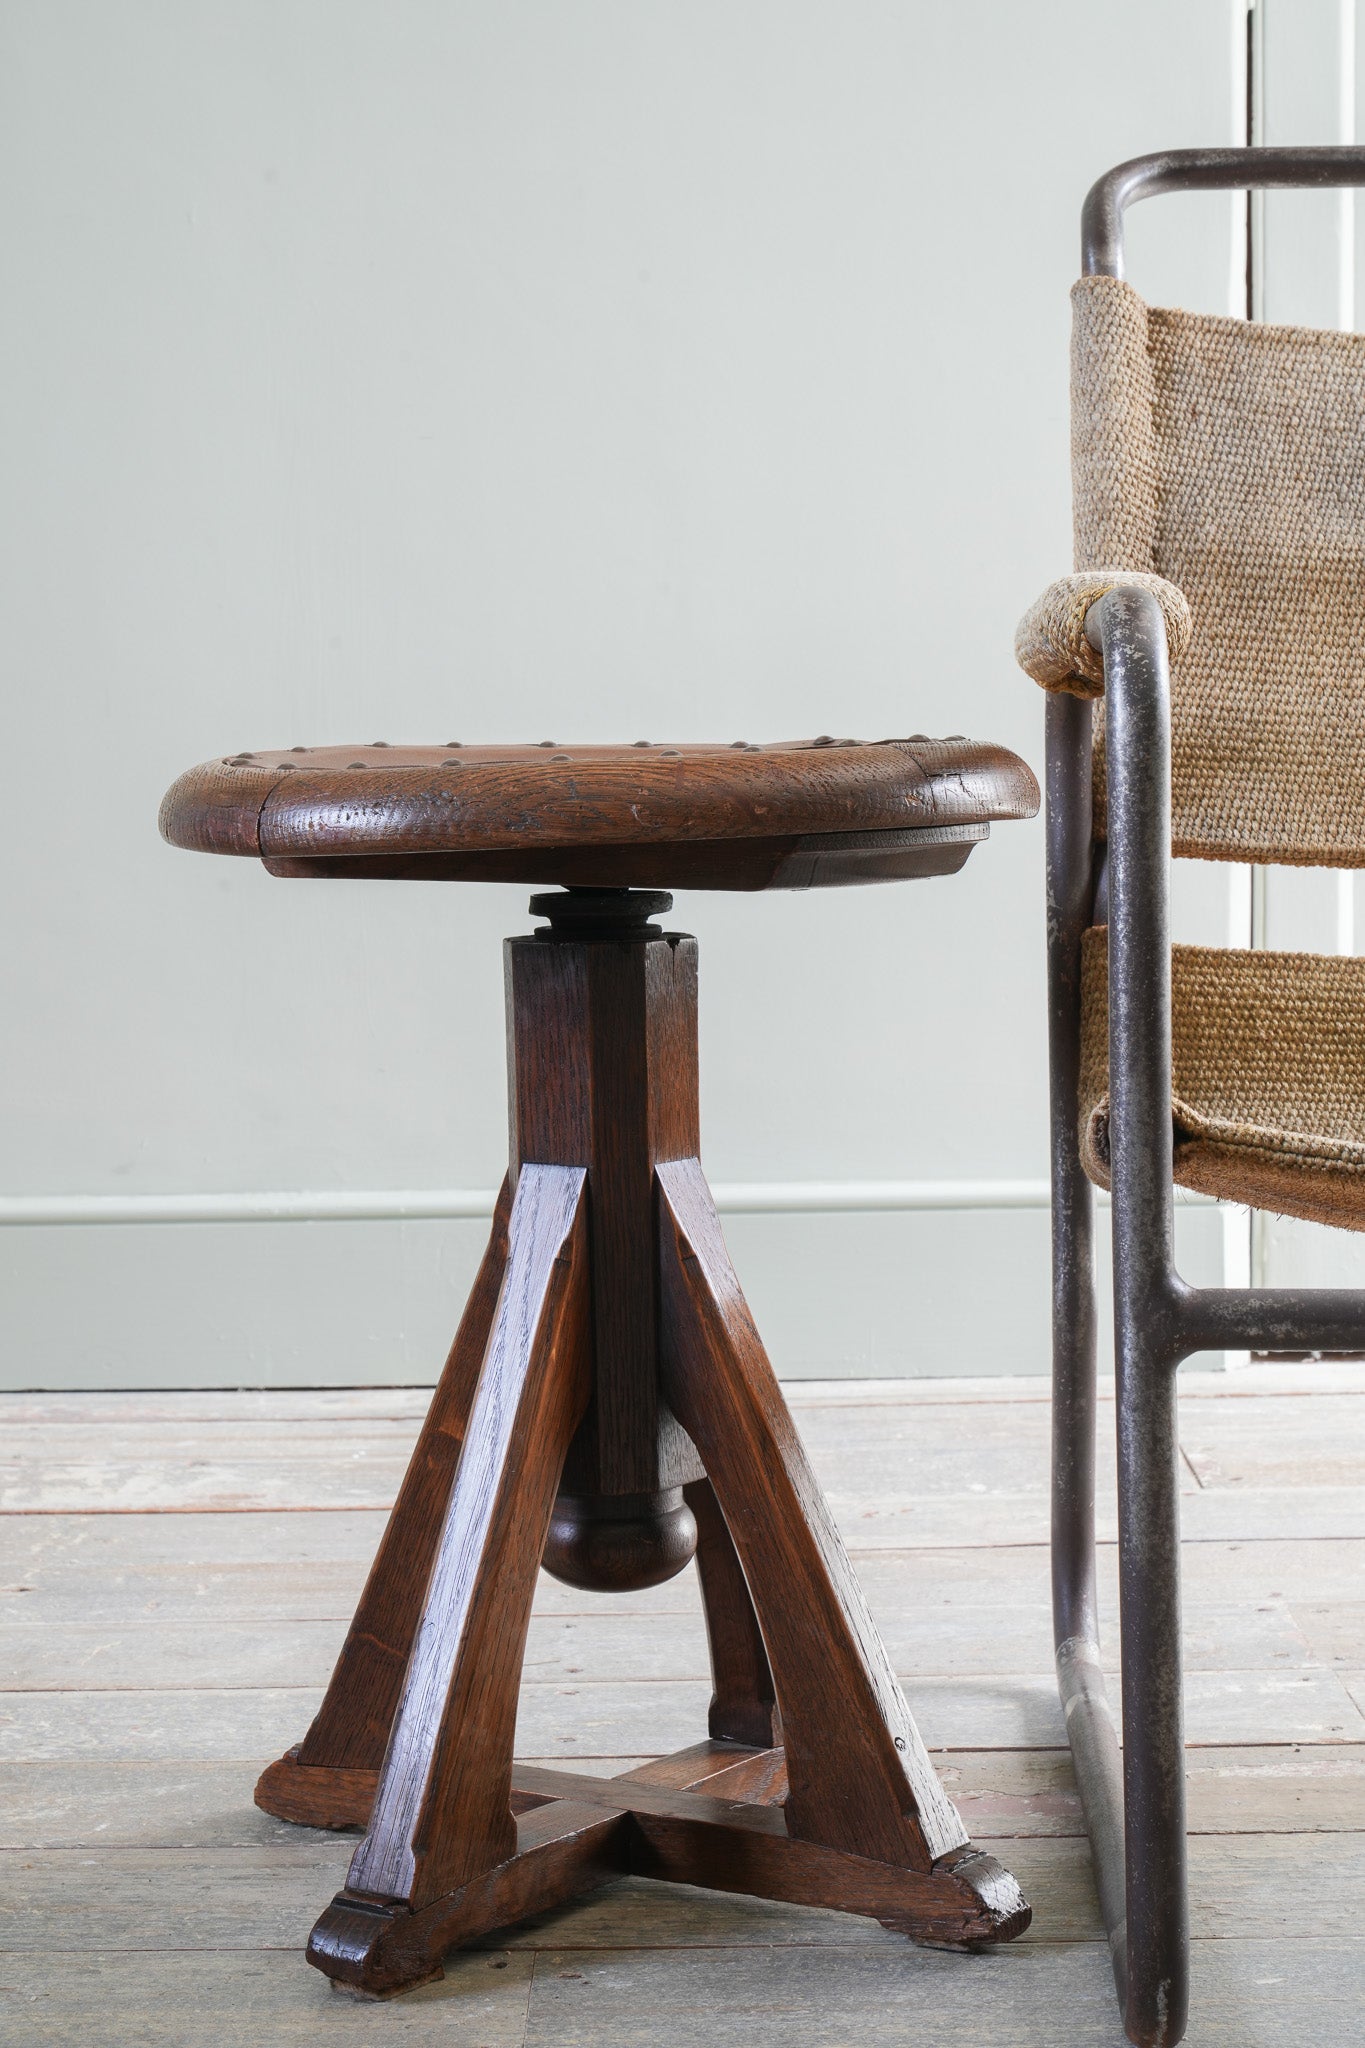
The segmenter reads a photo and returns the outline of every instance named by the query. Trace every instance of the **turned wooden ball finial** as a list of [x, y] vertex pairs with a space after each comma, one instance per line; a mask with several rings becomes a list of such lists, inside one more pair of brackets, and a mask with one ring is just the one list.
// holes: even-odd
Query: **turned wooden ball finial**
[[667, 1581], [683, 1569], [697, 1551], [698, 1527], [680, 1486], [654, 1493], [580, 1496], [561, 1493], [556, 1499], [543, 1559], [544, 1570], [567, 1584], [589, 1590], [615, 1592], [638, 1591]]

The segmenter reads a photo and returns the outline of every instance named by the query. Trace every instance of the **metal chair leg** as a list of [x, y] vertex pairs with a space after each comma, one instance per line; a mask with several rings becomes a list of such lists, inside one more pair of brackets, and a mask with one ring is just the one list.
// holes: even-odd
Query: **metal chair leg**
[[1126, 2031], [1138, 2048], [1173, 2048], [1185, 2031], [1188, 1997], [1174, 1372], [1183, 1347], [1179, 1318], [1187, 1291], [1174, 1273], [1170, 1078], [1170, 977], [1166, 874], [1169, 843], [1169, 740], [1163, 624], [1145, 593], [1116, 592], [1101, 606], [1110, 733], [1111, 903], [1110, 1059], [1124, 1748], [1120, 1757], [1100, 1664], [1094, 1566], [1095, 1349], [1090, 1195], [1078, 1159], [1077, 1092], [1080, 1045], [1080, 946], [1091, 912], [1090, 707], [1058, 701], [1049, 707], [1049, 905], [1054, 1237], [1054, 1601], [1058, 1672]]
[[1123, 1786], [1118, 1739], [1102, 1672], [1097, 1608], [1094, 1517], [1097, 1374], [1092, 1191], [1080, 1164], [1077, 1133], [1081, 943], [1092, 909], [1091, 705], [1076, 698], [1053, 696], [1047, 705], [1048, 936], [1053, 1268], [1052, 1587], [1056, 1668], [1075, 1773], [1081, 1796], [1120, 2006], [1127, 1998]]
[[1077, 1152], [1081, 944], [1093, 908], [1090, 705], [1056, 696], [1048, 704], [1048, 908], [1054, 1291], [1053, 1587], [1058, 1676], [1126, 2030], [1136, 2048], [1174, 2048], [1184, 2035], [1189, 2004], [1175, 1373], [1181, 1359], [1200, 1349], [1355, 1350], [1365, 1345], [1365, 1290], [1190, 1288], [1175, 1270], [1169, 913], [1170, 801], [1169, 678], [1164, 624], [1150, 592], [1119, 585], [1091, 610], [1085, 630], [1104, 655], [1109, 826], [1109, 1073], [1114, 1265], [1124, 1745], [1121, 1760], [1100, 1669], [1094, 1562], [1095, 1361], [1091, 1199]]
[[1189, 1953], [1175, 1375], [1142, 1328], [1121, 1329], [1118, 1367], [1119, 1525], [1127, 1976], [1124, 2023], [1132, 2042], [1159, 2048], [1182, 2039], [1189, 2012]]
[[1183, 1314], [1190, 1292], [1174, 1269], [1172, 1074], [1169, 907], [1170, 723], [1165, 627], [1150, 593], [1127, 589], [1112, 591], [1096, 609], [1105, 663], [1110, 825], [1110, 1112], [1118, 1441], [1127, 1977], [1125, 2028], [1138, 2048], [1170, 2048], [1182, 2039], [1188, 2015], [1189, 1969], [1180, 1618], [1175, 1369], [1189, 1349]]
[[1084, 1226], [1068, 1203], [1054, 1204], [1054, 1294], [1052, 1506], [1052, 1577], [1056, 1669], [1074, 1767], [1091, 1845], [1097, 1888], [1120, 2006], [1127, 2004], [1127, 1969], [1124, 1843], [1124, 1790], [1118, 1737], [1102, 1671], [1096, 1591], [1094, 1508], [1096, 1394], [1095, 1315], [1087, 1183]]

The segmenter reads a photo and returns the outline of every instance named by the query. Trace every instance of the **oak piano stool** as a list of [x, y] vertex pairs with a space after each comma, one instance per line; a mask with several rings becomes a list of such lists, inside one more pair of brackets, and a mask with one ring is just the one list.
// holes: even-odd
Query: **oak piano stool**
[[[1033, 815], [1039, 792], [1026, 766], [996, 746], [920, 737], [866, 744], [834, 739], [767, 745], [298, 748], [222, 758], [181, 776], [162, 805], [162, 832], [179, 847], [259, 858], [275, 876], [503, 880], [551, 886], [530, 903], [544, 927], [506, 942], [511, 1158], [482, 1264], [320, 1711], [300, 1743], [262, 1774], [256, 1802], [287, 1822], [364, 1829], [343, 1890], [320, 1914], [307, 1956], [341, 1988], [382, 1997], [440, 1975], [445, 1951], [631, 1873], [868, 1915], [920, 1942], [968, 1950], [1015, 1938], [1031, 1914], [1011, 1874], [971, 1844], [923, 1746], [745, 1304], [698, 1159], [697, 943], [652, 921], [671, 908], [670, 887], [758, 891], [946, 875], [961, 867], [992, 821]], [[697, 1558], [714, 1674], [707, 1741], [612, 1780], [513, 1764], [521, 1665], [538, 1568], [583, 1588], [632, 1590], [664, 1581]]]

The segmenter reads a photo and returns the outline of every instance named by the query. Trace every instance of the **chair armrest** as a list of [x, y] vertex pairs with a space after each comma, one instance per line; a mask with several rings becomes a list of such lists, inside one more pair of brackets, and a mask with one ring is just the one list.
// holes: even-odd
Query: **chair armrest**
[[1103, 658], [1097, 645], [1086, 636], [1086, 615], [1109, 591], [1122, 587], [1144, 589], [1156, 598], [1165, 623], [1170, 662], [1176, 663], [1188, 644], [1194, 626], [1189, 604], [1178, 587], [1155, 575], [1141, 572], [1101, 568], [1065, 577], [1052, 584], [1023, 617], [1015, 634], [1015, 653], [1020, 666], [1044, 688], [1086, 698], [1100, 698], [1104, 692]]

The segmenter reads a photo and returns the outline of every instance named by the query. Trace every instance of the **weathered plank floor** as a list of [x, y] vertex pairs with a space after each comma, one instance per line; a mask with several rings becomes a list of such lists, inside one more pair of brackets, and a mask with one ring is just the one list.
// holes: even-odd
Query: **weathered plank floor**
[[[924, 1732], [974, 1833], [1017, 1872], [1036, 1909], [1032, 1931], [1010, 1951], [975, 1961], [916, 1950], [867, 1921], [631, 1881], [451, 1961], [445, 1981], [380, 2008], [337, 1999], [300, 1954], [311, 1920], [342, 1879], [353, 1840], [283, 1826], [251, 1806], [256, 1770], [301, 1734], [323, 1684], [427, 1397], [420, 1391], [0, 1397], [0, 1907], [0, 2042], [107, 2048], [285, 2048], [292, 2043], [484, 2048], [854, 2048], [933, 2040], [938, 2048], [1078, 2048], [1122, 2042], [1050, 1668], [1046, 1534], [1047, 1392], [1038, 1380], [796, 1384], [790, 1398]], [[1362, 2038], [1365, 1972], [1365, 1367], [1305, 1365], [1187, 1378], [1182, 1406], [1196, 2015], [1194, 2048], [1355, 2048]], [[692, 1573], [652, 1593], [613, 1603], [543, 1581], [528, 1654], [518, 1743], [525, 1756], [609, 1772], [704, 1734], [706, 1650]], [[1114, 1613], [1112, 1546], [1105, 1549], [1107, 1612]]]

